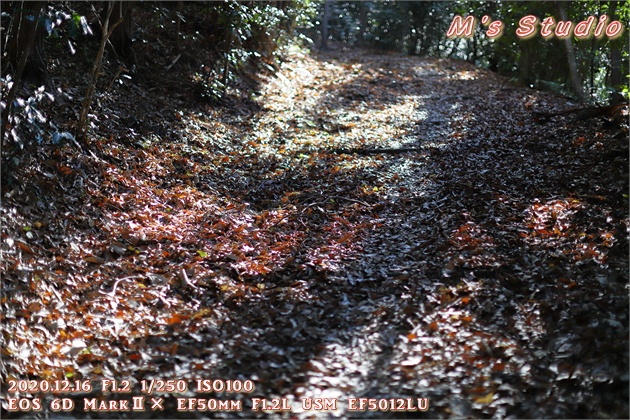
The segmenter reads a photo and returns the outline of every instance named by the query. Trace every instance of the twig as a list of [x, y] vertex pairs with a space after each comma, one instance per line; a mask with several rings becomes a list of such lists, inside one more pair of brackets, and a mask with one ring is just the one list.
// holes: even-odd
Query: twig
[[171, 64], [164, 69], [167, 71], [169, 71], [178, 61], [181, 58], [182, 54], [180, 54], [182, 53], [178, 54]]
[[348, 149], [338, 148], [323, 152], [326, 152], [338, 154], [357, 154], [361, 155], [382, 154], [395, 154], [413, 152], [425, 152], [425, 150], [418, 148], [400, 148], [378, 149], [364, 149], [360, 148]]
[[115, 82], [124, 70], [126, 70], [124, 66], [120, 66], [120, 67], [115, 76], [114, 77], [106, 90], [106, 92], [109, 92], [113, 86]]
[[118, 279], [114, 284], [114, 285], [111, 292], [107, 292], [99, 291], [101, 294], [108, 295], [113, 297], [115, 294], [118, 286], [121, 282], [134, 279], [135, 278], [142, 278], [138, 275], [133, 275], [135, 276], [130, 276]]
[[356, 203], [361, 204], [367, 207], [368, 207], [371, 205], [363, 201], [357, 200], [350, 198], [339, 196], [330, 196], [330, 198], [336, 199], [340, 199]]
[[[339, 196], [330, 196], [327, 198], [332, 199], [337, 199], [344, 200], [356, 203], [368, 207], [371, 205], [367, 203], [366, 202], [350, 198]], [[307, 205], [306, 208], [318, 205], [323, 205], [328, 203], [328, 201], [316, 201], [318, 202], [314, 202]]]
[[109, 20], [115, 3], [110, 2], [108, 8], [106, 18], [102, 25], [102, 38], [92, 71], [90, 83], [89, 83], [83, 103], [80, 115], [78, 129], [78, 138], [82, 141], [87, 144], [86, 138], [87, 130], [87, 119], [92, 100], [92, 97], [95, 91], [96, 85], [102, 65], [102, 60], [105, 48], [108, 41], [115, 28], [122, 22], [124, 17], [122, 17], [113, 25], [109, 29]]
[[594, 106], [588, 107], [577, 108], [556, 112], [532, 111], [533, 114], [538, 117], [550, 117], [567, 115], [575, 113], [580, 119], [585, 119], [613, 112], [617, 109], [621, 107], [626, 106], [626, 104], [616, 104], [614, 105], [610, 105], [598, 107]]

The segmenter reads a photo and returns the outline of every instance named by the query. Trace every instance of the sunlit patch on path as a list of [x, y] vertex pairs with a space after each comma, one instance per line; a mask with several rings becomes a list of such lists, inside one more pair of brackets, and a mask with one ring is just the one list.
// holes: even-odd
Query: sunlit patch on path
[[[44, 378], [134, 378], [134, 390], [144, 378], [253, 380], [256, 395], [237, 393], [230, 396], [247, 402], [253, 397], [286, 398], [295, 409], [272, 416], [309, 419], [319, 415], [299, 407], [302, 398], [338, 399], [338, 408], [319, 417], [535, 417], [616, 416], [627, 411], [627, 375], [628, 277], [627, 204], [621, 187], [627, 175], [627, 159], [611, 159], [598, 141], [627, 152], [627, 146], [604, 127], [567, 121], [562, 116], [549, 126], [533, 120], [528, 103], [562, 110], [566, 101], [548, 94], [513, 87], [497, 75], [460, 62], [375, 54], [357, 50], [311, 56], [303, 53], [288, 56], [274, 78], [270, 77], [253, 98], [224, 107], [181, 108], [169, 139], [148, 136], [133, 148], [101, 138], [99, 145], [115, 164], [57, 150], [39, 171], [65, 174], [58, 187], [38, 185], [48, 195], [6, 216], [29, 233], [30, 240], [11, 244], [5, 276], [11, 295], [4, 300], [7, 367], [16, 373]], [[427, 412], [349, 411], [348, 398], [430, 400]], [[234, 417], [265, 416], [246, 403], [243, 411], [229, 414]], [[29, 193], [16, 187], [16, 198]]]

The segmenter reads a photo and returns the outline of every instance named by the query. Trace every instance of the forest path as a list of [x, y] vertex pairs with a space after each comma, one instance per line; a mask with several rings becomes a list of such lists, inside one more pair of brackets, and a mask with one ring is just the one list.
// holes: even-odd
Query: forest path
[[[337, 193], [350, 173], [366, 184], [358, 198], [375, 195], [378, 201], [363, 227], [354, 232], [360, 248], [334, 265], [335, 247], [321, 261], [327, 290], [320, 297], [326, 318], [321, 348], [300, 371], [303, 383], [285, 397], [337, 398], [341, 406], [334, 416], [382, 417], [387, 413], [345, 412], [347, 398], [429, 398], [431, 407], [426, 416], [475, 416], [564, 417], [584, 414], [569, 402], [593, 397], [599, 407], [612, 405], [621, 413], [628, 408], [619, 402], [628, 391], [623, 372], [612, 367], [625, 353], [622, 339], [612, 344], [616, 350], [599, 351], [608, 334], [594, 335], [597, 325], [617, 325], [619, 337], [626, 337], [627, 317], [623, 285], [627, 280], [627, 241], [622, 238], [625, 203], [616, 208], [591, 194], [594, 186], [623, 201], [624, 169], [606, 173], [607, 159], [597, 154], [589, 167], [584, 137], [603, 132], [587, 126], [569, 128], [565, 119], [551, 128], [532, 119], [531, 110], [566, 106], [562, 100], [540, 92], [513, 88], [497, 76], [460, 62], [346, 52], [323, 55], [315, 66], [310, 59], [287, 63], [277, 81], [268, 86], [268, 102], [272, 112], [260, 121], [287, 142], [280, 146], [283, 154], [292, 149], [313, 151], [320, 160], [331, 149], [412, 149], [411, 154], [366, 156], [346, 155], [345, 174], [318, 185], [319, 201]], [[296, 322], [306, 332], [313, 323], [308, 312]], [[599, 239], [617, 233], [620, 247]], [[386, 415], [416, 417], [417, 413], [395, 412]], [[606, 380], [599, 376], [602, 369], [610, 374]], [[612, 390], [620, 398], [604, 396]], [[594, 226], [605, 219], [609, 225]], [[591, 296], [595, 288], [601, 297]]]
[[[62, 174], [59, 187], [45, 176], [34, 178], [37, 194], [16, 189], [15, 201], [27, 196], [15, 226], [34, 226], [23, 233], [5, 276], [12, 294], [6, 302], [7, 370], [14, 376], [130, 379], [136, 396], [144, 379], [188, 380], [189, 390], [178, 395], [169, 392], [162, 412], [146, 411], [145, 416], [309, 417], [623, 417], [627, 415], [628, 244], [627, 239], [627, 144], [605, 120], [577, 122], [563, 116], [546, 123], [532, 119], [531, 109], [567, 109], [566, 100], [536, 91], [509, 86], [503, 78], [460, 62], [343, 50], [313, 57], [299, 53], [288, 56], [275, 77], [262, 86], [255, 101], [227, 99], [228, 106], [178, 111], [178, 127], [169, 127], [167, 135], [145, 135], [133, 145], [103, 140], [98, 145], [112, 162], [95, 162], [60, 147], [45, 164], [45, 173]], [[350, 397], [400, 399], [418, 404], [428, 397], [429, 411], [348, 411]], [[242, 400], [243, 410], [223, 413], [177, 412], [175, 396]], [[194, 379], [253, 380], [253, 393], [196, 393]], [[252, 398], [286, 398], [290, 412], [252, 412]], [[337, 408], [325, 413], [302, 409], [301, 398], [328, 398]], [[340, 153], [344, 149], [412, 149], [403, 153]], [[88, 395], [111, 399], [124, 396], [95, 388]]]

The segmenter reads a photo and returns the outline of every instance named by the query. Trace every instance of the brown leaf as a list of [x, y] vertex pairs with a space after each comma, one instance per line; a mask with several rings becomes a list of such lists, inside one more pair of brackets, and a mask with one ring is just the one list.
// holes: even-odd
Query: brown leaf
[[105, 262], [106, 261], [102, 258], [94, 256], [88, 256], [84, 258], [85, 261], [96, 264], [101, 264]]

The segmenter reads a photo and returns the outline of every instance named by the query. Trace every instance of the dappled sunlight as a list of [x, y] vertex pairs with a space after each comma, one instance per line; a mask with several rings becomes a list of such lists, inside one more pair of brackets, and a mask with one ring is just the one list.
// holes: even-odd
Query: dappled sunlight
[[[493, 238], [483, 228], [470, 221], [451, 232], [450, 239], [450, 248], [446, 255], [443, 274], [449, 278], [456, 269], [471, 270], [482, 268], [489, 269], [499, 267], [506, 262], [505, 257], [500, 255], [497, 251]], [[467, 213], [462, 217], [470, 217]]]
[[[248, 99], [222, 107], [180, 110], [171, 141], [152, 133], [126, 147], [101, 138], [99, 147], [114, 163], [59, 152], [45, 164], [46, 173], [63, 174], [62, 187], [73, 200], [51, 201], [50, 209], [64, 216], [43, 220], [32, 206], [16, 216], [34, 240], [18, 244], [14, 272], [31, 267], [39, 257], [35, 286], [14, 283], [45, 299], [25, 298], [25, 311], [9, 315], [12, 332], [28, 324], [37, 346], [26, 346], [28, 335], [13, 332], [6, 351], [25, 358], [11, 368], [47, 378], [101, 378], [129, 372], [136, 380], [170, 378], [192, 380], [204, 377], [252, 380], [261, 396], [282, 398], [298, 405], [300, 398], [339, 398], [339, 409], [320, 416], [350, 416], [345, 397], [430, 398], [429, 416], [507, 416], [532, 393], [541, 398], [541, 383], [559, 388], [573, 375], [585, 383], [565, 392], [591, 394], [591, 369], [575, 365], [578, 359], [597, 367], [606, 381], [618, 377], [617, 368], [603, 362], [606, 353], [619, 353], [620, 341], [602, 341], [599, 325], [590, 321], [592, 312], [615, 334], [621, 334], [623, 297], [616, 292], [627, 274], [621, 249], [620, 213], [602, 195], [565, 193], [562, 175], [574, 181], [575, 153], [556, 153], [564, 147], [583, 154], [588, 141], [565, 140], [565, 135], [540, 143], [547, 130], [529, 119], [522, 101], [532, 98], [517, 90], [503, 92], [461, 62], [391, 56], [303, 57], [287, 59], [278, 77], [263, 84], [254, 104]], [[58, 325], [61, 333], [35, 327], [41, 320]], [[295, 409], [289, 415], [298, 418], [312, 418], [312, 412]], [[44, 251], [57, 241], [64, 255]], [[485, 99], [474, 93], [490, 91], [496, 96]], [[569, 166], [548, 170], [564, 158]], [[48, 229], [65, 233], [53, 236]]]
[[[0, 391], [1, 411], [12, 417], [58, 417], [57, 403], [75, 404], [65, 417], [266, 418], [502, 418], [627, 417], [628, 409], [628, 105], [622, 77], [628, 61], [608, 32], [604, 43], [572, 39], [575, 55], [565, 54], [563, 43], [519, 39], [510, 20], [522, 12], [553, 14], [554, 6], [574, 19], [582, 12], [605, 14], [620, 28], [630, 5], [498, 3], [473, 6], [469, 21], [485, 16], [470, 36], [445, 37], [450, 20], [471, 8], [459, 2], [221, 2], [8, 3], [2, 17], [7, 64], [0, 79], [3, 112], [1, 238], [0, 242], [2, 369], [7, 386]], [[490, 39], [488, 18], [508, 23], [502, 39]], [[42, 402], [35, 413], [15, 405]], [[77, 385], [75, 389], [51, 391], [51, 384]], [[128, 409], [132, 401], [144, 404], [143, 410]], [[577, 98], [566, 96], [571, 84]]]
[[592, 260], [601, 265], [606, 264], [608, 250], [613, 247], [617, 240], [611, 229], [594, 229], [588, 225], [584, 226], [585, 221], [600, 219], [610, 222], [611, 218], [610, 212], [596, 212], [586, 204], [576, 199], [566, 199], [564, 200], [551, 200], [545, 203], [536, 202], [526, 210], [525, 226], [527, 230], [521, 234], [530, 244], [554, 250], [552, 256], [561, 260], [570, 259], [575, 262]]
[[[312, 68], [309, 77], [304, 76], [304, 67], [293, 61], [287, 61], [280, 70], [280, 78], [265, 87], [265, 95], [273, 112], [269, 112], [257, 122], [255, 136], [252, 140], [260, 153], [271, 155], [298, 150], [322, 150], [327, 147], [355, 147], [386, 146], [385, 141], [389, 139], [389, 146], [397, 147], [403, 144], [403, 139], [412, 134], [412, 125], [419, 120], [418, 110], [422, 109], [421, 102], [417, 95], [400, 95], [396, 92], [392, 103], [385, 102], [381, 96], [372, 97], [373, 92], [382, 92], [383, 84], [370, 75], [379, 71], [357, 63], [351, 64], [335, 61], [325, 62], [322, 67]], [[287, 90], [286, 80], [297, 80], [292, 90]], [[277, 121], [285, 121], [289, 126], [282, 130], [278, 130]], [[352, 107], [339, 107], [339, 101], [349, 100]], [[329, 81], [330, 77], [335, 78], [332, 85]], [[324, 79], [322, 71], [327, 73]]]
[[458, 80], [475, 80], [478, 76], [479, 78], [479, 73], [483, 73], [483, 71], [479, 70], [475, 70], [473, 71], [463, 71], [455, 73], [451, 75], [451, 78]]

